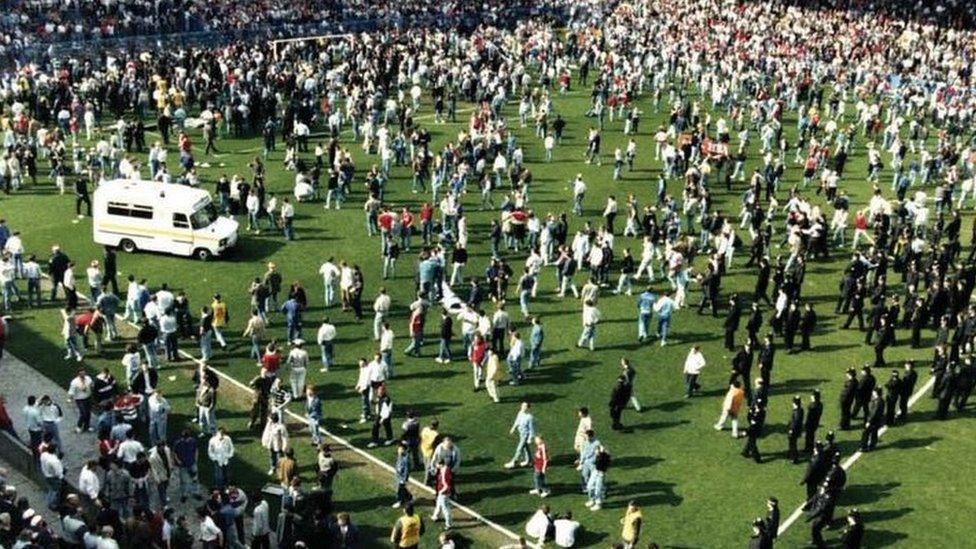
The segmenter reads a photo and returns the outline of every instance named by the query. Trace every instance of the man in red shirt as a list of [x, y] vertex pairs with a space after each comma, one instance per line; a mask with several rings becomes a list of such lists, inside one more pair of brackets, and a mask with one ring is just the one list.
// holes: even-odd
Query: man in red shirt
[[422, 238], [425, 246], [430, 245], [431, 240], [433, 208], [429, 203], [424, 202], [420, 210], [419, 214], [421, 222], [421, 226]]
[[529, 493], [545, 498], [550, 494], [546, 484], [546, 476], [549, 460], [548, 450], [545, 441], [538, 435], [534, 437], [535, 449], [533, 457], [534, 475], [533, 479], [534, 483], [534, 487]]
[[377, 219], [377, 223], [380, 229], [381, 241], [381, 252], [385, 253], [391, 235], [391, 231], [396, 215], [387, 208], [383, 208]]
[[274, 342], [269, 343], [263, 356], [262, 355], [260, 366], [265, 369], [270, 377], [276, 377], [280, 364], [281, 357]]
[[444, 528], [448, 530], [451, 526], [451, 502], [450, 497], [453, 492], [453, 475], [450, 469], [443, 460], [437, 462], [436, 483], [436, 494], [435, 507], [430, 520], [437, 522], [441, 514], [443, 514], [445, 523]]
[[408, 207], [404, 207], [401, 212], [400, 218], [401, 228], [401, 240], [404, 251], [410, 251], [411, 247], [411, 239], [413, 228], [413, 214], [410, 212]]

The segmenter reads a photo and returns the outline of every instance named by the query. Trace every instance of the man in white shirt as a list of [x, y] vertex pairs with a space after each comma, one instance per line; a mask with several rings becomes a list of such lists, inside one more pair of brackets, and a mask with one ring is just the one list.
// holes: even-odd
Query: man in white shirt
[[576, 535], [580, 527], [580, 522], [573, 520], [571, 511], [559, 517], [553, 523], [555, 532], [554, 537], [555, 544], [560, 547], [569, 548], [574, 546]]
[[101, 482], [98, 473], [98, 462], [93, 460], [86, 463], [79, 473], [78, 488], [83, 495], [88, 498], [90, 503], [93, 503], [98, 497], [101, 490]]
[[120, 443], [117, 450], [117, 454], [120, 460], [127, 466], [136, 462], [138, 458], [138, 455], [145, 452], [145, 448], [142, 443], [134, 438], [135, 435], [133, 431], [129, 431], [126, 435], [126, 440]]
[[690, 398], [692, 394], [700, 389], [700, 385], [698, 382], [702, 369], [706, 366], [706, 362], [699, 346], [695, 345], [691, 349], [686, 359], [683, 370], [686, 389], [685, 398]]
[[200, 508], [197, 512], [200, 519], [199, 530], [199, 539], [202, 543], [204, 548], [210, 549], [223, 546], [223, 533], [205, 508]]
[[76, 376], [70, 383], [67, 393], [74, 401], [78, 410], [78, 419], [75, 430], [76, 434], [84, 431], [93, 431], [90, 425], [91, 413], [91, 400], [93, 388], [93, 381], [84, 369], [79, 369]]
[[323, 278], [324, 289], [325, 295], [324, 299], [325, 307], [329, 307], [333, 304], [335, 296], [335, 283], [340, 274], [340, 271], [333, 261], [331, 257], [323, 263], [318, 272]]
[[333, 342], [336, 335], [336, 329], [328, 317], [325, 317], [317, 332], [317, 343], [319, 344], [321, 352], [321, 372], [328, 372], [334, 361], [334, 347]]
[[384, 322], [381, 329], [379, 347], [380, 354], [385, 370], [385, 378], [393, 378], [393, 350], [395, 334], [387, 322]]
[[292, 342], [292, 348], [286, 360], [286, 364], [290, 368], [289, 378], [292, 395], [299, 396], [305, 393], [304, 389], [307, 373], [307, 368], [309, 361], [309, 354], [304, 348], [304, 340], [297, 339]]
[[214, 482], [215, 486], [222, 489], [226, 486], [228, 475], [229, 461], [234, 455], [234, 447], [232, 439], [227, 435], [223, 427], [220, 427], [210, 440], [208, 444], [208, 456], [214, 465]]
[[15, 270], [15, 274], [18, 278], [23, 276], [23, 255], [25, 251], [22, 239], [18, 231], [14, 231], [10, 237], [7, 240], [4, 246], [4, 251], [9, 253]]
[[580, 337], [577, 343], [578, 348], [588, 347], [592, 352], [595, 348], [595, 339], [596, 327], [601, 317], [601, 313], [592, 300], [585, 300], [582, 312], [582, 323], [583, 329]]
[[46, 503], [50, 509], [56, 510], [60, 501], [60, 497], [64, 475], [64, 467], [60, 459], [56, 453], [57, 449], [53, 446], [48, 446], [40, 457], [40, 466], [41, 472], [47, 484]]
[[379, 342], [383, 324], [390, 309], [391, 305], [391, 299], [387, 293], [385, 287], [381, 287], [378, 294], [373, 303], [374, 317], [373, 329], [374, 333], [374, 340]]

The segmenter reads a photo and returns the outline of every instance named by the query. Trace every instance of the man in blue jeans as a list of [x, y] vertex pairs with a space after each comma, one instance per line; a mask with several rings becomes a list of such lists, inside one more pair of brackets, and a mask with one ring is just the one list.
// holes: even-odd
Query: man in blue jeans
[[531, 321], [532, 325], [532, 329], [530, 333], [530, 349], [528, 370], [534, 369], [540, 366], [541, 360], [541, 349], [544, 339], [544, 331], [539, 316], [534, 316]]
[[670, 292], [666, 292], [654, 303], [654, 310], [658, 317], [657, 335], [660, 339], [660, 344], [663, 348], [667, 343], [667, 337], [669, 333], [671, 321], [671, 316], [676, 306], [675, 302], [670, 296]]
[[656, 294], [653, 293], [649, 286], [646, 290], [639, 295], [637, 300], [638, 318], [638, 341], [643, 343], [649, 336], [649, 328], [655, 305], [658, 299]]
[[517, 466], [524, 467], [530, 463], [529, 445], [535, 435], [534, 418], [530, 411], [530, 404], [527, 402], [522, 402], [519, 411], [513, 424], [510, 430], [510, 434], [517, 433], [518, 441], [515, 452], [511, 460], [503, 466], [507, 469], [513, 469], [516, 465], [516, 460], [520, 460]]

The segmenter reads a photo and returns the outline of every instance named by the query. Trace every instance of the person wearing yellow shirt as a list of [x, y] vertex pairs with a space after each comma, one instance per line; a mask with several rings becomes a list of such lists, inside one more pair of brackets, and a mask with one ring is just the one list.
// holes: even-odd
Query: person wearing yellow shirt
[[222, 300], [220, 294], [214, 294], [211, 308], [213, 316], [213, 328], [214, 336], [222, 348], [226, 348], [227, 346], [224, 336], [222, 334], [221, 329], [227, 325], [229, 320], [229, 313], [226, 305]]
[[425, 526], [421, 517], [414, 512], [413, 503], [407, 503], [403, 509], [403, 514], [396, 522], [391, 533], [391, 541], [396, 548], [403, 549], [417, 549], [420, 545], [420, 539], [425, 531]]
[[440, 435], [438, 430], [439, 424], [438, 420], [433, 420], [429, 425], [422, 428], [420, 435], [420, 449], [424, 462], [425, 470], [431, 470], [431, 461], [435, 448], [439, 441]]
[[630, 501], [623, 517], [620, 521], [622, 525], [622, 538], [625, 549], [632, 549], [637, 547], [642, 525], [642, 516], [641, 511], [634, 501]]

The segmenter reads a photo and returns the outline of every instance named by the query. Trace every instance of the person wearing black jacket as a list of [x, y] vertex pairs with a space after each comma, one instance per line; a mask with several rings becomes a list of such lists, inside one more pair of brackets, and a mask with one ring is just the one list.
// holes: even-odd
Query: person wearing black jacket
[[702, 314], [707, 303], [710, 307], [713, 317], [717, 317], [720, 276], [712, 265], [709, 264], [707, 272], [701, 276], [700, 281], [702, 294], [702, 298], [698, 308], [698, 313]]
[[622, 413], [630, 399], [632, 392], [632, 386], [626, 373], [621, 373], [617, 379], [611, 394], [609, 405], [609, 411], [612, 422], [612, 430], [621, 430], [623, 427], [620, 421]]
[[808, 463], [806, 471], [800, 483], [805, 485], [807, 501], [803, 508], [807, 508], [813, 503], [812, 498], [816, 493], [818, 488], [823, 482], [826, 476], [831, 463], [830, 458], [825, 452], [823, 443], [818, 441], [814, 446], [810, 461]]
[[862, 284], [858, 282], [852, 293], [850, 301], [850, 310], [846, 321], [843, 326], [844, 329], [849, 329], [852, 322], [856, 317], [858, 323], [858, 330], [864, 331], [864, 305], [865, 291]]
[[885, 416], [885, 403], [883, 399], [882, 390], [876, 387], [872, 392], [870, 400], [867, 406], [867, 414], [862, 435], [860, 449], [863, 452], [873, 451], [877, 445], [878, 439], [878, 433], [880, 429], [884, 424]]
[[883, 299], [879, 299], [873, 304], [868, 316], [868, 330], [865, 339], [865, 344], [872, 344], [874, 334], [881, 331], [882, 320], [887, 310]]
[[839, 399], [841, 417], [839, 427], [842, 430], [849, 430], [850, 428], [852, 413], [852, 408], [856, 399], [858, 383], [856, 371], [853, 368], [849, 368], [846, 373], [846, 378]]
[[769, 497], [767, 500], [767, 515], [763, 524], [763, 529], [772, 541], [778, 537], [778, 531], [780, 523], [780, 518], [781, 514], [778, 504], [778, 499], [774, 497]]
[[[61, 250], [59, 246], [55, 245], [52, 249], [52, 254], [48, 261], [48, 272], [51, 282], [51, 289], [50, 300], [53, 301], [57, 298], [57, 291], [58, 287], [63, 287], [64, 274], [67, 269], [70, 262], [69, 257]], [[69, 291], [65, 288], [65, 295]]]
[[805, 303], [800, 323], [801, 343], [800, 349], [804, 351], [811, 349], [810, 338], [816, 327], [817, 319], [816, 313], [810, 303]]
[[936, 417], [941, 420], [947, 419], [951, 401], [955, 392], [958, 367], [950, 365], [946, 370], [942, 377], [939, 391], [937, 397], [938, 399]]
[[969, 397], [970, 397], [976, 383], [976, 368], [973, 364], [972, 358], [966, 357], [959, 369], [959, 373], [956, 382], [956, 388], [954, 396], [954, 405], [957, 411], [962, 411], [966, 406]]
[[890, 378], [885, 384], [885, 408], [886, 412], [885, 419], [885, 424], [892, 427], [895, 423], [895, 419], [898, 401], [901, 394], [901, 385], [902, 381], [897, 370], [892, 370]]
[[881, 317], [878, 333], [878, 339], [874, 346], [875, 354], [875, 368], [885, 367], [887, 364], [884, 357], [884, 351], [890, 346], [894, 344], [894, 333], [893, 328], [889, 322], [886, 315]]
[[851, 417], [856, 419], [863, 410], [865, 421], [868, 416], [868, 406], [876, 386], [876, 378], [872, 375], [870, 366], [864, 366], [861, 371], [862, 375], [858, 381], [855, 395], [854, 406], [852, 410]]
[[769, 534], [764, 527], [764, 521], [760, 518], [756, 518], [753, 522], [753, 532], [748, 545], [749, 549], [773, 549], [773, 541]]
[[734, 351], [734, 340], [735, 332], [738, 330], [741, 318], [741, 310], [739, 306], [739, 301], [738, 294], [732, 294], [729, 301], [729, 311], [724, 322], [725, 348], [730, 351]]
[[758, 304], [760, 301], [764, 301], [767, 305], [771, 306], [772, 305], [767, 292], [771, 274], [771, 268], [767, 259], [764, 258], [760, 260], [753, 296], [753, 300], [754, 304]]
[[752, 393], [751, 388], [751, 371], [753, 356], [753, 352], [751, 343], [748, 339], [732, 359], [732, 367], [733, 375], [740, 378], [747, 400], [751, 400]]
[[836, 497], [823, 487], [815, 497], [809, 511], [809, 515], [806, 521], [811, 522], [811, 544], [818, 548], [827, 547], [822, 535], [823, 529], [827, 528], [833, 520], [833, 515], [836, 502]]
[[805, 437], [804, 452], [809, 453], [813, 451], [816, 434], [819, 427], [823, 411], [823, 404], [821, 400], [820, 390], [814, 389], [811, 393], [810, 397], [811, 401], [807, 408], [804, 429]]
[[451, 362], [452, 357], [451, 355], [450, 344], [453, 337], [453, 319], [447, 309], [442, 309], [440, 327], [440, 344], [438, 354], [435, 362], [445, 364]]
[[764, 382], [767, 387], [771, 385], [771, 372], [774, 363], [775, 347], [772, 341], [772, 335], [769, 334], [764, 337], [763, 346], [760, 350], [758, 358], [759, 373]]
[[841, 532], [841, 544], [844, 549], [860, 549], [864, 534], [864, 526], [858, 509], [851, 509], [848, 514], [847, 519], [847, 527]]
[[787, 348], [789, 354], [794, 354], [795, 350], [794, 346], [797, 332], [799, 329], [802, 313], [796, 302], [791, 302], [787, 311], [784, 328], [784, 342]]
[[787, 457], [796, 465], [799, 461], [799, 455], [797, 442], [803, 430], [804, 422], [804, 411], [801, 398], [798, 395], [793, 397], [791, 417], [787, 427], [788, 443], [788, 448]]
[[119, 295], [117, 276], [118, 272], [117, 267], [117, 255], [113, 248], [109, 246], [104, 246], [103, 267], [104, 271], [103, 278], [103, 285], [110, 285], [114, 294]]
[[901, 379], [899, 402], [899, 407], [898, 418], [902, 421], [906, 421], [908, 412], [908, 403], [913, 393], [918, 378], [918, 374], [915, 370], [913, 361], [907, 361], [904, 365], [904, 374]]
[[759, 404], [754, 404], [749, 410], [748, 414], [747, 441], [741, 455], [747, 458], [751, 458], [757, 463], [761, 463], [761, 455], [756, 443], [761, 434], [762, 428], [761, 421], [761, 417], [764, 413]]
[[753, 302], [752, 306], [752, 310], [746, 326], [748, 335], [748, 340], [753, 347], [758, 344], [758, 332], [762, 326], [763, 320], [762, 312], [760, 311], [758, 303]]

